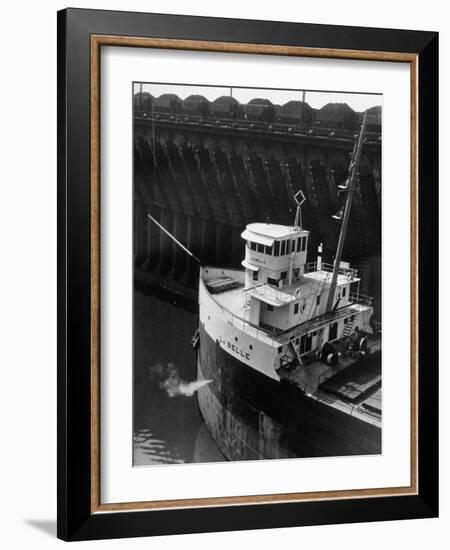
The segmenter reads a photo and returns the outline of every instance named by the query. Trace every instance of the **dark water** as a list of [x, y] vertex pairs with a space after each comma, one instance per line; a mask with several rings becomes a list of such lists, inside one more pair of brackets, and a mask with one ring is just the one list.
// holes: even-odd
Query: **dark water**
[[133, 462], [135, 466], [154, 464], [163, 464], [224, 461], [225, 459], [207, 430], [198, 409], [196, 394], [190, 396], [177, 394], [177, 387], [186, 388], [184, 384], [196, 380], [196, 357], [191, 345], [191, 339], [197, 327], [198, 316], [194, 308], [160, 295], [152, 295], [136, 290], [134, 296], [134, 423]]

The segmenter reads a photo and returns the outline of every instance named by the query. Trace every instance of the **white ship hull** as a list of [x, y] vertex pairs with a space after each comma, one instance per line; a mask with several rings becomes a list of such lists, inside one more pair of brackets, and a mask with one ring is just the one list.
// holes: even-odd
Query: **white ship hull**
[[[309, 394], [297, 385], [288, 383], [280, 376], [279, 359], [283, 353], [281, 339], [249, 323], [232, 310], [233, 300], [237, 300], [241, 286], [236, 288], [233, 297], [228, 290], [224, 295], [210, 293], [207, 287], [208, 280], [220, 277], [229, 277], [243, 284], [244, 272], [205, 267], [200, 282], [199, 295], [200, 315], [198, 361], [198, 379], [213, 381], [198, 390], [199, 406], [206, 425], [228, 459], [233, 460], [362, 454], [375, 454], [381, 452], [381, 419], [363, 414], [349, 414], [349, 407], [328, 404], [317, 395]], [[337, 312], [337, 338], [342, 337], [346, 324]], [[316, 351], [313, 337], [310, 355]], [[379, 353], [373, 360], [380, 361]]]

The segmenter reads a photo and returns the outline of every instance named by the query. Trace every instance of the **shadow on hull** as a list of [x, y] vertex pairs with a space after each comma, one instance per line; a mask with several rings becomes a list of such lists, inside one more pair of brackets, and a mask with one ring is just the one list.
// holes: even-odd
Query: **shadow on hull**
[[361, 455], [381, 454], [381, 429], [316, 400], [289, 383], [280, 383], [261, 374], [232, 357], [210, 338], [204, 329], [200, 326], [200, 346], [198, 354], [198, 378], [214, 380], [198, 392], [199, 407], [207, 427], [228, 460], [244, 460]]

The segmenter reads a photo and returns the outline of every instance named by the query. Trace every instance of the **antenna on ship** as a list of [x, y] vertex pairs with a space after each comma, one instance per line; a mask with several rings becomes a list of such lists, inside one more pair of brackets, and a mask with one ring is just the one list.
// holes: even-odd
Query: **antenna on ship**
[[148, 218], [154, 223], [170, 238], [182, 249], [190, 256], [201, 265], [202, 265], [202, 261], [198, 258], [187, 248], [179, 241], [165, 228], [154, 218], [149, 214], [147, 214]]
[[293, 198], [297, 205], [295, 218], [294, 223], [294, 227], [298, 227], [298, 228], [302, 229], [301, 207], [306, 200], [306, 198], [301, 189], [294, 194]]
[[354, 146], [351, 160], [349, 165], [348, 176], [344, 184], [338, 188], [343, 192], [347, 192], [347, 196], [345, 206], [339, 210], [339, 212], [332, 217], [338, 220], [342, 220], [342, 223], [335, 257], [331, 283], [326, 308], [326, 313], [332, 310], [338, 274], [341, 261], [344, 244], [346, 236], [353, 196], [355, 188], [356, 175], [359, 164], [364, 138], [367, 114], [366, 110], [363, 119], [359, 136], [357, 141]]
[[[304, 193], [299, 189], [293, 196], [295, 202], [297, 206], [295, 216], [293, 229], [302, 229], [301, 207], [306, 199]], [[295, 241], [291, 241], [294, 245], [292, 249], [289, 248], [289, 261], [288, 276], [288, 280], [289, 286], [292, 282], [293, 268], [294, 268], [296, 255], [297, 255], [297, 249], [296, 251]], [[288, 246], [291, 247], [290, 240]]]

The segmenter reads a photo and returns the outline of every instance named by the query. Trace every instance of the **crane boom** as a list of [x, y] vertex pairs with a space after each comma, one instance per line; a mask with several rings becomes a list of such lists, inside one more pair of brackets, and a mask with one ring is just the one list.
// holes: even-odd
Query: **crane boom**
[[337, 278], [341, 261], [343, 249], [346, 237], [352, 202], [355, 186], [356, 175], [359, 164], [364, 138], [367, 114], [366, 110], [363, 120], [358, 140], [349, 167], [349, 173], [345, 188], [347, 192], [347, 196], [343, 214], [342, 223], [335, 258], [331, 284], [326, 307], [326, 312], [332, 311], [334, 298], [336, 288]]

